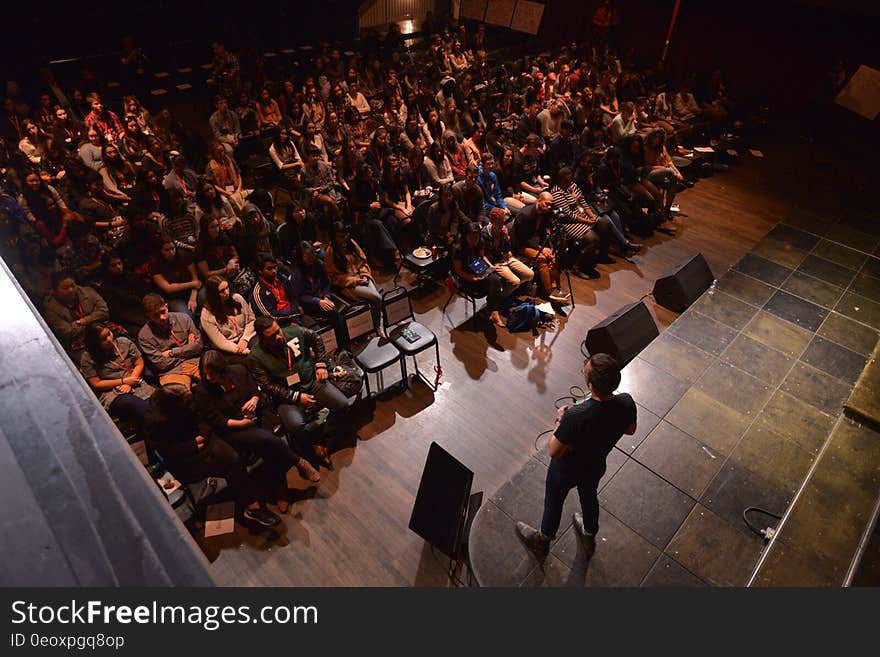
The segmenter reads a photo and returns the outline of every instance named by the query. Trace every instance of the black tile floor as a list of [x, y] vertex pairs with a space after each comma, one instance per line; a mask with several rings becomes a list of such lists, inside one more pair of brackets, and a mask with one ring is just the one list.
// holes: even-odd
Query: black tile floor
[[[566, 502], [561, 529], [543, 566], [520, 544], [513, 529], [516, 521], [540, 524], [549, 434], [538, 441], [533, 458], [484, 504], [471, 532], [471, 562], [478, 580], [485, 586], [741, 586], [747, 584], [764, 550], [764, 543], [742, 520], [746, 507], [759, 507], [781, 516], [791, 505], [812, 467], [814, 474], [802, 492], [809, 498], [826, 479], [836, 495], [864, 496], [877, 479], [863, 474], [865, 458], [880, 460], [880, 450], [859, 437], [814, 464], [829, 436], [840, 431], [842, 406], [875, 345], [880, 331], [880, 259], [871, 255], [880, 245], [880, 231], [870, 223], [835, 222], [800, 210], [778, 225], [624, 369], [620, 391], [629, 392], [638, 403], [638, 430], [634, 436], [624, 436], [608, 457], [606, 474], [600, 485], [600, 528], [594, 555], [586, 554], [571, 525], [571, 514], [579, 508], [574, 490]], [[840, 585], [841, 569], [833, 554], [834, 542], [820, 550], [797, 545], [798, 534], [818, 522], [835, 522], [833, 509], [822, 501], [796, 512], [807, 520], [774, 545], [755, 584], [813, 582], [820, 585]], [[750, 511], [754, 524], [763, 527], [776, 521]], [[837, 541], [844, 544], [855, 530], [848, 526]]]

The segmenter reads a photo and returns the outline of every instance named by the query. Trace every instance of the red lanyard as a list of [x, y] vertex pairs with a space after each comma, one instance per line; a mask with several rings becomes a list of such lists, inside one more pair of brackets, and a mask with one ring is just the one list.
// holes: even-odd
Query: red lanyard
[[174, 333], [173, 329], [171, 330], [170, 331], [170, 336], [171, 340], [175, 343], [177, 347], [182, 347], [183, 343], [177, 339]]
[[133, 366], [129, 364], [128, 360], [124, 358], [122, 354], [115, 341], [114, 341], [113, 345], [115, 350], [119, 357], [120, 361], [113, 361], [113, 364], [117, 365], [126, 372], [129, 373], [133, 371]]
[[227, 321], [233, 327], [235, 334], [233, 340], [236, 342], [241, 334], [238, 327], [234, 317], [229, 317]]
[[288, 367], [288, 371], [290, 372], [294, 371], [293, 370], [291, 355], [291, 350], [289, 346], [286, 346], [286, 352]]
[[77, 302], [77, 309], [74, 311], [78, 319], [82, 319], [85, 315], [83, 308], [81, 303]]
[[188, 196], [189, 192], [184, 180], [183, 176], [177, 175], [178, 179], [184, 194], [184, 196]]

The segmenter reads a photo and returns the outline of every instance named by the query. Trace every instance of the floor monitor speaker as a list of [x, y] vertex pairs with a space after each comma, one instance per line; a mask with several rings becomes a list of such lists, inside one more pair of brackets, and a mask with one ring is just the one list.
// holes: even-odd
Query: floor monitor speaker
[[714, 276], [704, 257], [699, 253], [676, 264], [668, 275], [660, 278], [656, 281], [653, 291], [654, 299], [659, 305], [679, 313], [685, 310], [706, 290], [714, 283]]
[[623, 307], [589, 330], [584, 343], [589, 354], [607, 353], [616, 359], [621, 368], [630, 361], [660, 333], [648, 309], [643, 302], [639, 301]]

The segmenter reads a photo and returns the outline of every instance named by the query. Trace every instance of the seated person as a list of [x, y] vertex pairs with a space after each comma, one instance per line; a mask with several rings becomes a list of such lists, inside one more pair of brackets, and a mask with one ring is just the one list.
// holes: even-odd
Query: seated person
[[227, 97], [218, 94], [215, 98], [216, 111], [210, 116], [209, 123], [215, 140], [230, 154], [238, 147], [239, 139], [242, 132], [239, 118], [237, 113], [229, 109]]
[[320, 158], [320, 152], [313, 146], [309, 146], [306, 151], [305, 162], [302, 172], [302, 181], [303, 192], [313, 207], [321, 208], [327, 216], [334, 220], [340, 217], [340, 205], [343, 201], [343, 196], [338, 187], [338, 183], [330, 166]]
[[460, 146], [454, 133], [448, 130], [444, 134], [444, 142], [445, 152], [451, 168], [455, 181], [460, 181], [464, 179], [466, 170], [468, 165], [468, 157], [464, 148]]
[[488, 221], [488, 213], [483, 200], [483, 192], [477, 182], [480, 172], [478, 164], [470, 163], [466, 169], [464, 180], [455, 183], [452, 188], [456, 203], [460, 210], [472, 221], [485, 225]]
[[452, 252], [453, 267], [460, 286], [469, 294], [480, 297], [486, 296], [490, 320], [497, 326], [504, 326], [504, 321], [500, 314], [501, 303], [505, 286], [504, 280], [493, 267], [486, 254], [480, 225], [475, 222], [469, 222], [463, 228], [461, 237]]
[[[542, 154], [542, 145], [541, 138], [535, 134], [530, 134], [522, 147], [514, 150], [513, 155], [512, 177], [508, 182], [512, 184], [514, 191], [513, 199], [520, 204], [529, 204], [534, 203], [536, 196], [550, 187], [542, 177], [540, 167], [540, 158]], [[509, 205], [511, 200], [505, 199]]]
[[154, 391], [154, 387], [143, 381], [142, 377], [145, 365], [143, 357], [134, 342], [124, 336], [114, 337], [113, 333], [105, 324], [97, 322], [87, 326], [85, 330], [85, 348], [80, 363], [80, 371], [87, 382], [99, 398], [102, 405], [111, 415], [134, 422], [138, 428], [142, 428], [148, 408], [148, 400]]
[[546, 295], [551, 302], [563, 304], [570, 302], [570, 294], [561, 292], [560, 283], [560, 275], [555, 252], [547, 245], [547, 237], [552, 227], [553, 218], [553, 196], [548, 192], [542, 192], [534, 204], [525, 207], [517, 217], [514, 228], [514, 242], [518, 250], [531, 264], [532, 269], [536, 269]]
[[[222, 231], [220, 220], [207, 214], [201, 216], [199, 235], [194, 258], [199, 276], [204, 280], [213, 275], [234, 277], [240, 270], [238, 251], [233, 243], [231, 231]], [[204, 288], [196, 295], [199, 302], [203, 302]]]
[[206, 168], [206, 178], [213, 184], [217, 194], [228, 200], [236, 212], [240, 212], [244, 206], [246, 198], [250, 191], [243, 189], [243, 183], [239, 168], [231, 153], [227, 153], [222, 144], [218, 142], [212, 146], [210, 159]]
[[277, 101], [271, 97], [269, 87], [264, 87], [260, 93], [256, 103], [256, 112], [257, 122], [259, 129], [269, 128], [273, 128], [280, 124], [283, 118]]
[[200, 326], [210, 346], [222, 352], [236, 362], [242, 361], [250, 352], [248, 344], [255, 334], [253, 327], [255, 316], [250, 304], [239, 294], [231, 292], [229, 282], [223, 276], [213, 275], [206, 280], [205, 287], [206, 294], [200, 317]]
[[325, 262], [332, 285], [345, 297], [353, 301], [366, 301], [371, 305], [374, 327], [380, 326], [380, 314], [382, 303], [382, 298], [374, 283], [372, 272], [362, 249], [351, 237], [350, 230], [340, 221], [334, 224], [333, 241], [327, 251]]
[[40, 235], [44, 237], [54, 246], [60, 246], [64, 241], [62, 235], [67, 222], [78, 219], [76, 214], [71, 211], [56, 188], [42, 181], [38, 173], [34, 172], [28, 172], [25, 179], [25, 184], [17, 200], [27, 220], [32, 223]]
[[350, 82], [347, 86], [347, 99], [351, 107], [356, 110], [361, 117], [364, 117], [371, 112], [371, 108], [363, 93], [359, 91], [357, 82]]
[[149, 263], [149, 274], [154, 286], [168, 300], [168, 304], [174, 313], [186, 313], [192, 318], [198, 306], [197, 297], [201, 284], [194, 264], [187, 261], [171, 239], [166, 238], [160, 241], [158, 252], [154, 254]]
[[[306, 422], [305, 411], [328, 408], [336, 420], [339, 433], [343, 434], [351, 429], [349, 414], [350, 403], [346, 396], [329, 381], [326, 354], [323, 342], [316, 332], [294, 324], [282, 329], [271, 317], [259, 317], [255, 322], [256, 338], [251, 344], [248, 366], [258, 385], [278, 403], [277, 411], [290, 439], [298, 442]], [[326, 456], [325, 450], [317, 449], [316, 454]]]
[[176, 196], [183, 201], [183, 205], [189, 213], [195, 213], [196, 203], [196, 197], [198, 186], [198, 179], [196, 174], [192, 169], [188, 168], [186, 159], [181, 155], [177, 155], [171, 160], [172, 170], [164, 177], [163, 184], [164, 188], [171, 194]]
[[437, 140], [430, 145], [426, 156], [424, 162], [431, 184], [434, 188], [438, 188], [446, 183], [453, 183], [455, 180], [449, 159], [447, 157], [441, 140]]
[[109, 246], [115, 245], [124, 234], [126, 223], [119, 210], [119, 200], [107, 196], [101, 176], [95, 173], [89, 173], [86, 178], [86, 196], [80, 200], [78, 208], [80, 214], [103, 244]]
[[327, 152], [327, 147], [324, 143], [324, 138], [313, 121], [306, 121], [303, 126], [304, 129], [301, 143], [303, 152], [307, 152], [313, 148], [318, 151], [318, 157], [325, 165], [330, 166], [330, 156]]
[[383, 175], [388, 158], [391, 153], [389, 146], [389, 138], [388, 129], [384, 126], [378, 126], [375, 131], [369, 147], [364, 155], [364, 159], [379, 176]]
[[548, 156], [551, 172], [555, 174], [563, 167], [567, 167], [572, 168], [576, 165], [580, 155], [578, 142], [572, 135], [574, 127], [574, 123], [569, 119], [564, 119], [561, 124], [559, 133], [551, 140], [548, 149]]
[[72, 270], [80, 282], [91, 285], [97, 282], [97, 275], [101, 265], [101, 260], [106, 249], [85, 223], [78, 221], [69, 221], [67, 225], [67, 240], [56, 250], [57, 260], [61, 268]]
[[103, 153], [102, 149], [103, 141], [100, 133], [94, 128], [87, 128], [87, 141], [80, 145], [77, 152], [82, 162], [95, 172], [99, 170], [102, 164], [102, 157]]
[[133, 166], [122, 157], [118, 148], [113, 144], [105, 144], [102, 149], [102, 163], [98, 171], [103, 183], [105, 197], [117, 203], [126, 203], [130, 201], [135, 186], [137, 174]]
[[258, 315], [270, 317], [283, 325], [302, 321], [303, 310], [298, 304], [296, 292], [293, 287], [290, 277], [284, 274], [279, 274], [276, 258], [270, 253], [263, 253], [258, 256], [256, 272], [258, 277], [252, 293], [253, 308]]
[[644, 140], [644, 153], [645, 163], [648, 169], [647, 179], [658, 188], [663, 196], [663, 207], [669, 212], [680, 184], [684, 186], [684, 179], [666, 148], [666, 132], [661, 128], [657, 128], [649, 133]]
[[193, 393], [199, 418], [210, 426], [212, 432], [231, 446], [240, 454], [251, 453], [261, 457], [277, 488], [277, 506], [283, 514], [288, 508], [286, 473], [295, 466], [303, 478], [312, 482], [320, 482], [320, 476], [317, 470], [290, 447], [287, 441], [272, 432], [272, 426], [277, 420], [267, 410], [266, 400], [246, 366], [238, 363], [229, 363], [224, 355], [217, 351], [208, 351], [199, 359], [202, 382]]
[[269, 148], [269, 154], [288, 186], [295, 188], [299, 186], [300, 173], [303, 167], [303, 161], [296, 147], [291, 139], [289, 130], [282, 125]]
[[77, 285], [74, 273], [68, 270], [53, 273], [51, 281], [52, 290], [44, 305], [43, 314], [47, 323], [74, 363], [79, 363], [84, 347], [85, 328], [92, 323], [105, 322], [110, 318], [107, 305], [103, 298], [91, 287]]
[[632, 102], [627, 101], [620, 104], [620, 112], [613, 117], [610, 127], [613, 143], [617, 143], [626, 137], [637, 133], [635, 108]]
[[159, 294], [149, 293], [143, 298], [143, 307], [148, 320], [138, 333], [138, 344], [147, 361], [158, 376], [160, 384], [179, 383], [190, 389], [193, 379], [199, 380], [198, 359], [203, 349], [201, 335], [188, 314], [169, 311], [169, 306]]
[[234, 237], [234, 244], [239, 256], [239, 261], [241, 268], [249, 267], [256, 272], [259, 267], [258, 257], [264, 253], [271, 253], [273, 249], [272, 242], [275, 236], [275, 224], [270, 222], [256, 204], [247, 201], [242, 212], [242, 222], [235, 232]]
[[200, 222], [204, 216], [219, 220], [221, 230], [230, 231], [236, 228], [241, 223], [229, 199], [217, 192], [214, 184], [207, 180], [199, 180], [196, 196], [195, 219]]
[[523, 285], [534, 278], [534, 271], [512, 255], [512, 242], [505, 222], [507, 218], [503, 211], [494, 207], [489, 216], [489, 224], [482, 229], [482, 234], [486, 257], [499, 275], [505, 281], [505, 288], [502, 292], [502, 299], [512, 294]]
[[300, 245], [298, 261], [292, 276], [292, 286], [305, 313], [311, 317], [318, 317], [330, 320], [337, 328], [341, 324], [336, 305], [330, 296], [330, 279], [323, 261], [318, 257], [318, 253], [313, 244], [304, 240]]
[[393, 211], [389, 208], [383, 208], [381, 202], [383, 191], [379, 183], [373, 176], [373, 170], [369, 164], [363, 163], [358, 170], [357, 176], [351, 184], [350, 204], [355, 214], [355, 224], [362, 224], [361, 234], [367, 242], [366, 247], [371, 256], [377, 261], [389, 266], [397, 264], [401, 258], [399, 250], [389, 226], [394, 220]]
[[476, 182], [483, 192], [483, 197], [484, 207], [487, 213], [494, 207], [498, 207], [504, 211], [508, 216], [511, 212], [504, 197], [497, 173], [495, 171], [496, 162], [494, 156], [489, 152], [482, 154], [482, 164]]
[[619, 143], [620, 155], [620, 176], [624, 189], [654, 216], [656, 222], [659, 223], [670, 218], [665, 212], [663, 194], [646, 176], [650, 170], [645, 161], [644, 141], [640, 135], [636, 134], [625, 138]]
[[[317, 229], [314, 217], [309, 214], [298, 201], [294, 201], [286, 207], [285, 222], [277, 230], [278, 247], [281, 259], [289, 263], [298, 261], [300, 242], [307, 241], [317, 249], [321, 249], [322, 245], [318, 240]], [[319, 251], [319, 256], [323, 261], [323, 251]]]
[[196, 414], [189, 389], [181, 384], [171, 383], [156, 390], [150, 400], [145, 423], [145, 433], [148, 446], [159, 453], [169, 471], [182, 483], [187, 484], [198, 482], [208, 477], [221, 477], [226, 480], [235, 497], [238, 508], [244, 518], [265, 527], [276, 527], [281, 521], [279, 517], [270, 511], [260, 502], [255, 485], [250, 480], [245, 467], [238, 454], [231, 446], [211, 431], [208, 423], [201, 421]]
[[122, 326], [130, 337], [134, 338], [147, 319], [142, 306], [142, 300], [147, 291], [147, 285], [142, 276], [126, 271], [125, 265], [119, 254], [115, 252], [107, 252], [102, 259], [101, 295], [105, 300], [108, 306], [110, 320]]
[[428, 243], [433, 246], [448, 247], [456, 244], [459, 240], [461, 229], [471, 221], [459, 207], [453, 191], [453, 185], [445, 184], [440, 189], [436, 200], [429, 208], [427, 216], [428, 232]]
[[566, 225], [566, 233], [578, 242], [583, 252], [594, 252], [598, 247], [599, 257], [598, 262], [609, 263], [614, 262], [608, 255], [609, 246], [612, 242], [618, 245], [624, 255], [638, 250], [641, 245], [629, 242], [624, 233], [618, 216], [616, 222], [606, 214], [599, 216], [589, 204], [579, 188], [573, 181], [573, 173], [567, 166], [559, 171], [556, 184], [551, 190], [554, 207]]

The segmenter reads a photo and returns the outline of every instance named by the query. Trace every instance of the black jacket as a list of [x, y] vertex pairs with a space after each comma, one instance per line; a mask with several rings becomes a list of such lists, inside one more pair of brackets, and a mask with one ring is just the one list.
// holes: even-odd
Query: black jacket
[[228, 377], [233, 387], [229, 390], [224, 390], [219, 385], [203, 382], [194, 389], [193, 394], [200, 416], [211, 428], [215, 432], [221, 436], [233, 430], [226, 425], [229, 419], [243, 419], [241, 408], [243, 404], [255, 396], [262, 397], [256, 383], [247, 368], [243, 364], [229, 364], [228, 371]]
[[545, 237], [552, 225], [553, 215], [549, 212], [542, 216], [537, 213], [537, 204], [529, 204], [522, 209], [516, 218], [514, 226], [514, 241], [516, 249], [521, 252], [524, 248], [538, 249], [542, 243], [547, 243]]

